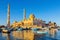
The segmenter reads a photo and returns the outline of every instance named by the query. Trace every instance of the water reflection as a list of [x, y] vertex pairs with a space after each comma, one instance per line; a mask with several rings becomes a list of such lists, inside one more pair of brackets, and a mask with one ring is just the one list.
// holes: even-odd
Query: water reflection
[[[57, 33], [55, 32], [51, 33], [50, 31], [50, 34], [43, 34], [45, 35], [41, 34], [37, 34], [30, 30], [26, 31], [13, 31], [13, 32], [9, 34], [5, 33], [1, 33], [0, 36], [1, 37], [0, 40], [4, 40], [2, 39], [7, 40], [58, 40], [56, 39], [57, 37]], [[47, 35], [49, 36], [46, 36]], [[59, 38], [59, 40], [60, 40], [60, 39]]]
[[1, 37], [3, 37], [0, 39], [9, 40], [14, 40], [12, 35], [10, 34], [4, 33], [3, 32]]
[[57, 30], [53, 29], [52, 29], [50, 30], [49, 31], [49, 36], [56, 39], [57, 34]]
[[13, 35], [15, 39], [19, 39], [28, 40], [33, 40], [34, 38], [34, 33], [31, 31], [15, 31], [11, 34]]

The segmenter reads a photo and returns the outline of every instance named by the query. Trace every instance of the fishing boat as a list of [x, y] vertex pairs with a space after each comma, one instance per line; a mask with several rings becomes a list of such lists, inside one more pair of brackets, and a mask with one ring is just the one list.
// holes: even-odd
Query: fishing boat
[[47, 34], [49, 32], [45, 31], [36, 31], [37, 34]]
[[41, 30], [34, 31], [34, 33], [39, 34], [47, 34], [48, 32], [49, 31], [45, 29], [41, 29]]
[[11, 29], [2, 28], [2, 32], [5, 33], [10, 33], [11, 31]]
[[3, 33], [8, 33], [8, 30], [2, 30]]

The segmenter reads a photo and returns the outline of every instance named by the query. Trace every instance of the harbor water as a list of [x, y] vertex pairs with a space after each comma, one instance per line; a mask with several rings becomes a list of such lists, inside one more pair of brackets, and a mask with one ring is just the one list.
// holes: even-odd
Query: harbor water
[[60, 31], [58, 31], [54, 33], [50, 34], [51, 33], [43, 34], [39, 34], [32, 32], [34, 31], [28, 30], [24, 30], [26, 31], [14, 31], [9, 34], [7, 33], [0, 33], [0, 40], [60, 40]]

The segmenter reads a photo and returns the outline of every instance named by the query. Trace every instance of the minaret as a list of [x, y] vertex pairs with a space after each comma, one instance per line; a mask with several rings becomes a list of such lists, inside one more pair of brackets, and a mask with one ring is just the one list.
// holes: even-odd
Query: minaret
[[7, 17], [7, 27], [10, 27], [10, 4], [8, 4], [8, 8]]
[[26, 9], [24, 9], [24, 20], [26, 20]]

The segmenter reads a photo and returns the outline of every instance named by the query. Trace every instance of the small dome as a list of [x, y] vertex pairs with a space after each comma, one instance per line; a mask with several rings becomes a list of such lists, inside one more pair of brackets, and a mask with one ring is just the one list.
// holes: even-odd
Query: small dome
[[30, 18], [35, 18], [34, 14], [30, 14]]

